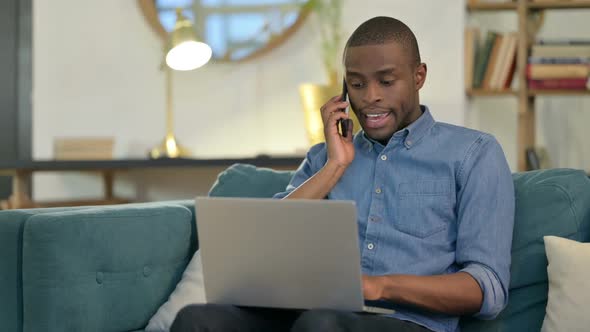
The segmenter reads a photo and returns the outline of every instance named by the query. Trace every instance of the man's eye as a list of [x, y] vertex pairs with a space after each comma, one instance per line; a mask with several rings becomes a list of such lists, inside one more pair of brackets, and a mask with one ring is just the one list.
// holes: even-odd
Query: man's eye
[[351, 86], [356, 89], [362, 88], [365, 85], [362, 83], [351, 83]]
[[394, 81], [392, 80], [382, 80], [381, 83], [383, 85], [388, 86], [392, 84], [393, 84]]

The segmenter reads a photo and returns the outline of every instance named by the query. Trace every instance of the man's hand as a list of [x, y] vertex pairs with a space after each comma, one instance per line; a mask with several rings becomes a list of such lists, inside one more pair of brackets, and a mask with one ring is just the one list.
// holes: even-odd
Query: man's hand
[[381, 277], [377, 276], [372, 276], [362, 275], [363, 294], [365, 299], [368, 300], [378, 300], [382, 299], [383, 295], [383, 285], [381, 281]]
[[[338, 182], [354, 159], [354, 149], [352, 133], [352, 121], [349, 120], [348, 115], [341, 111], [348, 106], [348, 102], [342, 102], [340, 96], [335, 96], [322, 106], [321, 111], [322, 118], [324, 125], [324, 134], [326, 139], [327, 153], [328, 160], [322, 168], [296, 189], [284, 198], [287, 199], [324, 199]], [[340, 119], [350, 121], [347, 137], [340, 136], [337, 124]]]
[[347, 114], [343, 111], [350, 103], [341, 101], [341, 96], [336, 96], [332, 98], [320, 108], [324, 127], [324, 133], [326, 141], [328, 158], [328, 162], [334, 162], [337, 166], [346, 168], [354, 159], [354, 146], [352, 142], [353, 138], [352, 131], [353, 133], [352, 123], [351, 123], [346, 137], [341, 136], [338, 130], [338, 120], [348, 120], [349, 118]]

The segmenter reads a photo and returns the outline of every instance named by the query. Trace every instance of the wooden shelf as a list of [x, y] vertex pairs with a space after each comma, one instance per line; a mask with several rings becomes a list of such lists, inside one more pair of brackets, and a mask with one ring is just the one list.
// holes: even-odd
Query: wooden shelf
[[549, 90], [529, 90], [528, 93], [529, 96], [544, 96], [542, 95], [551, 96], [556, 96], [560, 95], [567, 96], [590, 96], [590, 90], [571, 90], [559, 89], [551, 90], [547, 89]]
[[[530, 96], [544, 96], [542, 95], [551, 96], [557, 96], [561, 95], [566, 96], [590, 96], [590, 90], [580, 90], [558, 89], [536, 89], [532, 90], [528, 90], [527, 93]], [[511, 90], [496, 90], [476, 89], [471, 90], [467, 90], [466, 95], [470, 97], [485, 96], [517, 96], [519, 91]]]
[[512, 90], [499, 90], [473, 89], [466, 88], [466, 96], [471, 97], [490, 97], [513, 96], [517, 103], [516, 107], [518, 116], [516, 120], [517, 128], [516, 140], [517, 154], [517, 171], [524, 171], [528, 169], [526, 154], [527, 148], [535, 146], [535, 103], [536, 97], [567, 96], [577, 97], [590, 96], [590, 90], [566, 90], [562, 89], [554, 90], [528, 89], [526, 71], [528, 60], [534, 38], [531, 37], [531, 23], [537, 21], [533, 21], [530, 14], [541, 11], [548, 10], [573, 9], [590, 9], [590, 0], [504, 0], [500, 2], [493, 2], [481, 0], [467, 0], [466, 10], [470, 12], [488, 11], [511, 12], [516, 14], [517, 21], [516, 70], [514, 78], [522, 89]]
[[[590, 9], [590, 0], [570, 0], [568, 1], [552, 1], [534, 2], [530, 2], [527, 4], [529, 8], [534, 9], [581, 9], [586, 8]], [[513, 2], [505, 1], [507, 2], [493, 3], [485, 3], [487, 2], [467, 4], [467, 10], [472, 11], [494, 11], [513, 10], [517, 9], [517, 3]]]
[[529, 2], [528, 6], [533, 9], [579, 9], [586, 8], [590, 9], [590, 0], [571, 0], [567, 1], [553, 1], [533, 2]]
[[480, 96], [516, 96], [518, 92], [513, 90], [508, 89], [502, 90], [477, 89], [471, 89], [466, 91], [466, 94], [471, 97]]
[[509, 10], [513, 10], [517, 8], [517, 4], [514, 2], [507, 2], [509, 1], [502, 3], [477, 3], [467, 4], [467, 10], [474, 11], [488, 11]]

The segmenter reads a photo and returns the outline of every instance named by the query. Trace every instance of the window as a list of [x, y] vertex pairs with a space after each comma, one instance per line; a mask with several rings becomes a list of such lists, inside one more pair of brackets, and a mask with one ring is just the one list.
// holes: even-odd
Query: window
[[297, 21], [300, 10], [306, 0], [188, 0], [157, 0], [156, 4], [159, 14], [159, 18], [165, 30], [169, 32], [173, 29], [176, 18], [175, 10], [180, 7], [184, 15], [194, 23], [197, 36], [210, 45], [213, 51], [213, 57], [217, 59], [238, 60], [246, 57], [266, 45]]

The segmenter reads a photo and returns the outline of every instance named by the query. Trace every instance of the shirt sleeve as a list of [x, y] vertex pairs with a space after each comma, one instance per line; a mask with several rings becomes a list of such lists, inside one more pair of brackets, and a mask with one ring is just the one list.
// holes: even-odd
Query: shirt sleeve
[[[315, 174], [324, 165], [320, 162], [326, 158], [321, 158], [322, 154], [326, 155], [325, 154], [325, 143], [320, 143], [320, 144], [313, 146], [308, 152], [305, 159], [302, 162], [296, 171], [285, 191], [275, 194], [272, 198], [279, 199], [284, 198]], [[318, 166], [321, 164], [322, 166]]]
[[456, 253], [456, 261], [462, 267], [462, 271], [468, 273], [477, 281], [483, 292], [483, 302], [479, 312], [474, 316], [481, 319], [493, 319], [504, 309], [508, 302], [508, 290], [510, 279], [511, 247], [513, 231], [515, 208], [515, 200], [514, 187], [511, 173], [500, 145], [492, 136], [485, 134], [473, 143], [459, 171], [458, 178], [459, 184], [457, 213], [458, 213]]

